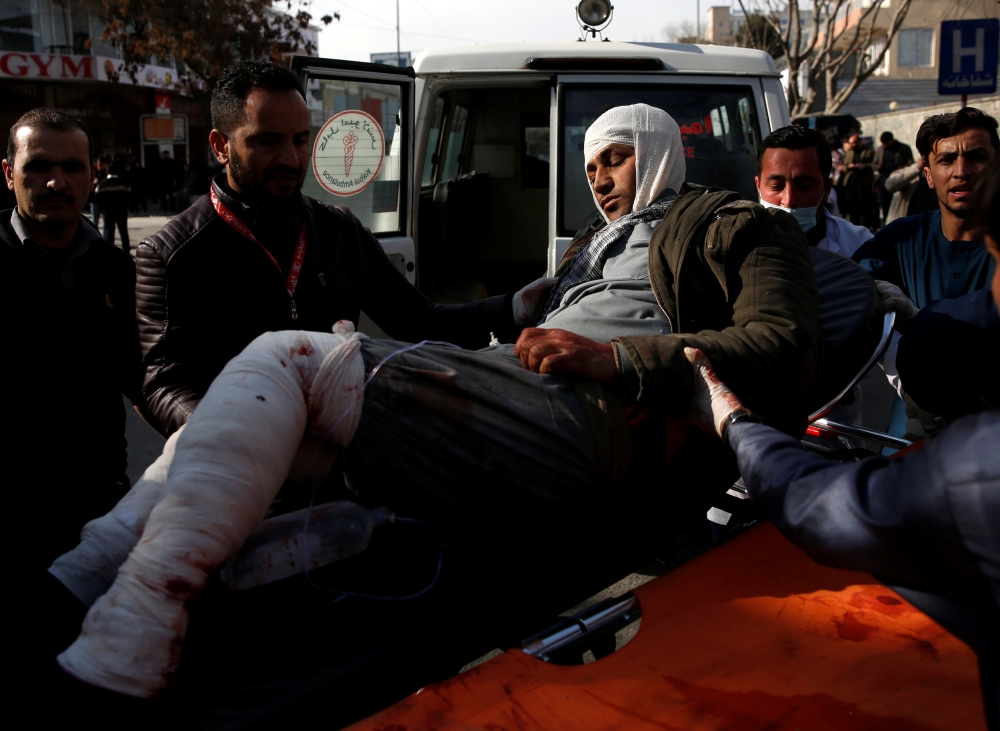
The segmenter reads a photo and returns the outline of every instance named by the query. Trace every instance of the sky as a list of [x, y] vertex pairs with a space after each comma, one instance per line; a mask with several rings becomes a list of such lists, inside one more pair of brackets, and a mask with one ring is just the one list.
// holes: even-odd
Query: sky
[[[581, 36], [575, 12], [576, 4], [571, 0], [500, 0], [494, 3], [483, 0], [400, 0], [400, 46], [402, 51], [418, 51], [434, 47], [487, 43], [529, 41], [575, 41]], [[338, 11], [342, 19], [321, 30], [319, 56], [369, 62], [372, 52], [396, 52], [395, 16], [397, 0], [312, 0], [310, 11], [315, 19]], [[665, 41], [664, 29], [667, 25], [696, 20], [696, 0], [611, 0], [615, 8], [613, 18], [604, 35], [614, 41]], [[729, 3], [701, 0], [702, 25], [709, 5]]]

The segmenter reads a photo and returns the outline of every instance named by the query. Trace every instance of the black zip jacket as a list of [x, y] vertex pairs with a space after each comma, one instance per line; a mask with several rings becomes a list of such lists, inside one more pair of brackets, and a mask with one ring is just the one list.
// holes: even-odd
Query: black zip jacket
[[[43, 569], [60, 554], [76, 545], [82, 524], [108, 511], [127, 492], [124, 394], [137, 402], [139, 351], [134, 311], [135, 267], [130, 256], [96, 236], [89, 241], [87, 251], [73, 259], [69, 289], [43, 249], [31, 240], [23, 244], [10, 227], [11, 210], [0, 212], [0, 295], [4, 320], [3, 381], [8, 392], [6, 402], [7, 430], [2, 439], [4, 480], [17, 506], [12, 512], [30, 516], [30, 541], [18, 545], [20, 559]], [[80, 225], [93, 228], [89, 221], [81, 218]]]
[[[470, 348], [487, 347], [491, 331], [507, 342], [517, 337], [509, 294], [462, 305], [435, 305], [416, 290], [394, 266], [375, 237], [347, 208], [330, 206], [304, 195], [299, 209], [286, 219], [264, 214], [232, 193], [221, 175], [213, 183], [214, 192], [272, 254], [282, 268], [280, 272], [259, 245], [241, 236], [217, 214], [208, 194], [139, 245], [137, 252], [138, 274], [136, 296], [144, 374], [143, 394], [146, 418], [166, 436], [184, 424], [210, 384], [227, 362], [263, 332], [293, 329], [328, 332], [339, 319], [351, 320], [357, 327], [361, 309], [394, 339], [411, 342], [434, 338]], [[298, 319], [294, 319], [286, 282], [298, 230], [304, 221], [307, 231], [307, 249], [294, 301]]]

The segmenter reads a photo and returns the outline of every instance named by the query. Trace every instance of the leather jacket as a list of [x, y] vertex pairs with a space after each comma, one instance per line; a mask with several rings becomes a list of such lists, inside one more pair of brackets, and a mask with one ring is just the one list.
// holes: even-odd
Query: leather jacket
[[[333, 207], [304, 195], [292, 221], [278, 221], [232, 193], [220, 175], [213, 183], [214, 194], [255, 234], [261, 246], [240, 235], [218, 215], [208, 194], [138, 246], [136, 299], [144, 373], [143, 393], [145, 417], [163, 434], [170, 434], [184, 424], [214, 378], [231, 358], [263, 332], [291, 329], [329, 332], [337, 320], [349, 319], [357, 326], [362, 310], [394, 339], [411, 342], [434, 338], [473, 348], [488, 346], [491, 331], [504, 339], [516, 338], [510, 294], [461, 305], [435, 305], [416, 290], [394, 266], [375, 237], [346, 207]], [[294, 299], [295, 319], [286, 286], [296, 235], [302, 222], [307, 228], [307, 249]], [[282, 268], [279, 273], [263, 244]]]

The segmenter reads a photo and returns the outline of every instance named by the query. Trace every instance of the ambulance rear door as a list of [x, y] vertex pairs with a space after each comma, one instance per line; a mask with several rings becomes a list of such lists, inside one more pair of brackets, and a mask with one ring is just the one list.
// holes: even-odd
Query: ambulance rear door
[[[410, 217], [412, 194], [414, 94], [414, 69], [295, 55], [290, 66], [303, 77], [310, 118], [312, 153], [302, 192], [332, 205], [347, 207], [378, 239], [395, 266], [413, 284], [416, 280], [416, 257]], [[363, 317], [361, 329], [366, 330]]]

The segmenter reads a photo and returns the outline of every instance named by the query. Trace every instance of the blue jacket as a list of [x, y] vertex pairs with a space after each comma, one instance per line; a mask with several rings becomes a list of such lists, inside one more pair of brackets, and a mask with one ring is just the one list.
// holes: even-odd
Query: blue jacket
[[888, 281], [901, 287], [918, 308], [924, 308], [933, 301], [956, 298], [973, 291], [984, 289], [992, 277], [995, 265], [982, 240], [952, 242], [945, 237], [941, 230], [941, 214], [938, 210], [899, 219], [882, 228], [874, 238], [861, 246], [852, 257], [876, 279]]
[[992, 410], [960, 419], [926, 442], [924, 448], [898, 458], [874, 457], [851, 463], [833, 462], [769, 426], [737, 422], [726, 435], [737, 456], [740, 472], [751, 497], [761, 504], [778, 529], [819, 563], [872, 573], [896, 589], [977, 651], [986, 714], [991, 731], [1000, 728], [1000, 448], [1000, 410]]
[[939, 300], [922, 309], [908, 325], [897, 350], [896, 367], [908, 394], [921, 408], [944, 417], [948, 421], [989, 408], [1000, 408], [1000, 380], [992, 375], [1000, 366], [1000, 315], [994, 303], [991, 291], [987, 288], [953, 299]]
[[886, 581], [945, 596], [968, 606], [994, 613], [1000, 608], [1000, 410], [992, 410], [959, 420], [925, 443], [924, 448], [899, 458], [873, 457], [853, 463], [833, 462], [778, 431], [761, 424], [737, 423], [728, 431], [728, 439], [737, 456], [741, 474], [751, 497], [762, 505], [778, 529], [820, 563], [869, 572]]

